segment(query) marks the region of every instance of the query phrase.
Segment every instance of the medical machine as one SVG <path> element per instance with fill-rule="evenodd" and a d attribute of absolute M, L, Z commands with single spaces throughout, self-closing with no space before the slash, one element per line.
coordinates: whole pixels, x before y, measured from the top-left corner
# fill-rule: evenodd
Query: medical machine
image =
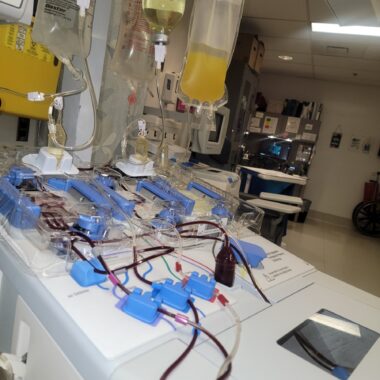
<path fill-rule="evenodd" d="M 258 235 L 262 217 L 260 210 L 192 177 L 186 168 L 173 166 L 169 175 L 135 180 L 109 168 L 98 168 L 73 176 L 42 176 L 14 161 L 0 177 L 0 269 L 2 273 L 0 305 L 0 346 L 2 351 L 12 353 L 0 356 L 0 365 L 9 376 L 16 372 L 20 379 L 93 380 L 150 379 L 164 378 L 183 379 L 196 377 L 203 379 L 226 376 L 242 380 L 254 377 L 270 379 L 291 379 L 296 375 L 310 379 L 377 379 L 380 368 L 377 358 L 380 350 L 380 303 L 378 299 L 316 271 L 313 267 Z M 252 354 L 257 360 L 252 366 Z"/>
<path fill-rule="evenodd" d="M 168 141 L 182 141 L 175 122 L 166 124 L 168 115 L 161 116 L 160 135 L 143 117 L 139 97 L 144 94 L 146 83 L 124 75 L 121 61 L 113 62 L 113 57 L 123 57 L 132 45 L 117 44 L 117 36 L 143 38 L 144 68 L 150 73 L 152 55 L 144 33 L 135 34 L 122 24 L 130 17 L 142 21 L 142 10 L 156 33 L 156 61 L 161 64 L 168 34 L 183 14 L 185 1 L 153 0 L 105 1 L 39 0 L 37 12 L 40 16 L 36 34 L 47 40 L 65 65 L 72 85 L 61 93 L 49 94 L 33 91 L 29 96 L 33 99 L 49 99 L 49 128 L 51 144 L 36 155 L 10 150 L 1 151 L 0 186 L 0 352 L 0 375 L 6 378 L 21 380 L 87 380 L 229 378 L 240 379 L 292 379 L 296 376 L 307 379 L 378 379 L 379 363 L 380 304 L 378 299 L 320 273 L 312 266 L 260 236 L 264 211 L 234 196 L 234 189 L 239 188 L 237 177 L 221 171 L 214 173 L 226 183 L 226 191 L 209 184 L 212 170 L 203 168 L 194 168 L 168 159 Z M 196 109 L 193 122 L 206 130 L 193 130 L 199 150 L 212 152 L 221 141 L 229 111 L 223 108 L 215 120 Z M 66 92 L 82 96 L 87 86 L 92 107 L 83 107 L 75 117 L 85 125 L 94 126 L 92 134 L 73 144 L 63 112 Z M 105 141 L 97 155 L 99 162 L 79 171 L 72 167 L 67 152 L 92 146 L 94 141 Z M 220 61 L 219 44 L 190 45 L 185 80 L 196 57 Z M 243 4 L 240 0 L 216 1 L 212 2 L 215 17 L 224 15 L 223 8 L 232 19 L 232 32 L 236 31 Z M 115 139 L 125 149 L 127 164 L 144 165 L 143 172 L 127 174 L 111 161 Z M 149 154 L 150 139 L 159 142 L 156 174 L 145 172 L 153 159 Z M 101 55 L 104 66 L 96 75 L 103 88 L 98 94 L 86 64 L 95 67 Z M 228 67 L 228 54 L 234 43 L 234 33 L 229 33 L 222 59 Z M 203 15 L 191 25 L 215 27 L 216 23 Z M 88 62 L 92 20 L 97 39 L 93 40 Z M 99 125 L 103 134 L 100 140 L 95 136 Z M 82 66 L 70 58 L 75 53 Z M 198 7 L 207 2 L 199 0 L 194 3 Z M 94 120 L 82 119 L 93 114 Z M 191 114 L 184 113 L 185 122 Z"/>
<path fill-rule="evenodd" d="M 214 119 L 207 129 L 203 124 L 207 118 L 207 115 L 202 115 L 199 124 L 192 124 L 192 144 L 191 149 L 193 152 L 211 155 L 216 154 L 220 154 L 225 140 L 229 121 L 229 109 L 225 107 L 221 107 L 214 113 Z"/>
<path fill-rule="evenodd" d="M 0 4 L 0 19 L 10 23 L 19 22 L 28 25 L 30 25 L 32 19 L 33 13 L 34 1 L 26 0 L 2 0 Z"/>

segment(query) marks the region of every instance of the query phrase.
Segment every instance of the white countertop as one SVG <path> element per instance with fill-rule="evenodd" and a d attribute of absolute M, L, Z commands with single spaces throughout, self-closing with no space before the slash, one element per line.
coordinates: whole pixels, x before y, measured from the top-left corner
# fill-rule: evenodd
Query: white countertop
<path fill-rule="evenodd" d="M 246 169 L 246 170 L 258 173 L 258 177 L 265 180 L 269 180 L 281 182 L 292 183 L 304 186 L 307 184 L 308 177 L 296 175 L 292 175 L 284 173 L 279 171 L 271 170 L 260 168 L 245 166 L 239 166 L 242 168 Z"/>

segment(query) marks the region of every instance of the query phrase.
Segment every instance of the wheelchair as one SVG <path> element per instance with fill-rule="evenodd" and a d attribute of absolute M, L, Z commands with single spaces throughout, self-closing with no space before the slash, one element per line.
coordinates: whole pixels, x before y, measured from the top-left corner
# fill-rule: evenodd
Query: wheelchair
<path fill-rule="evenodd" d="M 355 207 L 352 214 L 352 218 L 353 224 L 357 231 L 364 235 L 369 236 L 376 237 L 380 237 L 380 195 L 379 186 L 380 188 L 379 180 L 380 172 L 377 172 L 376 186 L 374 195 L 373 200 L 361 202 Z"/>

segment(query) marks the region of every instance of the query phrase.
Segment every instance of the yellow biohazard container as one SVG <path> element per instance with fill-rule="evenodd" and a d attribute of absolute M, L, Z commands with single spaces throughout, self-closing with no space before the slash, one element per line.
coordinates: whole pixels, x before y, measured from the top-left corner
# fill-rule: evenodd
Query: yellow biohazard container
<path fill-rule="evenodd" d="M 33 42 L 31 36 L 32 27 L 19 24 L 0 24 L 0 113 L 2 112 L 24 117 L 46 120 L 51 99 L 43 102 L 30 102 L 25 98 L 17 96 L 2 90 L 1 88 L 6 88 L 21 93 L 26 93 L 36 91 L 46 93 L 55 93 L 57 88 L 58 79 L 60 74 L 61 64 L 49 50 L 42 45 Z"/>

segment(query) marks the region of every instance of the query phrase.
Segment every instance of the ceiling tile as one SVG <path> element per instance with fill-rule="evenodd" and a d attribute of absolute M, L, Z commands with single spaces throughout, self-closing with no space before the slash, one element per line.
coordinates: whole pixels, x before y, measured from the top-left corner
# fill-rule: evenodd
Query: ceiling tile
<path fill-rule="evenodd" d="M 278 63 L 274 61 L 264 61 L 263 66 L 263 70 L 262 68 L 263 73 L 281 74 L 297 76 L 306 77 L 313 77 L 313 69 L 311 65 L 304 65 L 281 62 Z"/>
<path fill-rule="evenodd" d="M 352 72 L 350 73 L 363 71 L 368 72 L 376 72 L 380 77 L 380 66 L 377 61 L 373 61 L 361 59 L 350 58 L 334 57 L 330 56 L 314 55 L 313 57 L 314 65 L 317 66 L 332 67 L 338 70 L 346 70 Z"/>
<path fill-rule="evenodd" d="M 327 2 L 330 6 L 332 10 L 337 17 L 339 25 L 352 25 L 375 26 L 379 26 L 379 21 L 377 18 L 373 4 L 373 0 L 327 0 Z"/>
<path fill-rule="evenodd" d="M 306 39 L 300 39 L 280 38 L 268 37 L 264 36 L 262 39 L 264 43 L 267 50 L 288 51 L 286 52 L 302 53 L 311 54 L 311 41 Z"/>
<path fill-rule="evenodd" d="M 275 19 L 288 20 L 292 20 L 307 21 L 308 19 L 306 0 L 246 0 L 245 3 L 244 12 L 244 16 L 259 18 Z"/>
<path fill-rule="evenodd" d="M 380 43 L 379 46 L 368 46 L 365 50 L 365 52 L 363 56 L 364 59 L 373 60 L 380 60 Z"/>
<path fill-rule="evenodd" d="M 264 41 L 266 48 L 266 54 L 263 65 L 263 72 L 302 77 L 316 77 L 320 79 L 361 84 L 380 85 L 380 38 L 374 37 L 343 35 L 336 35 L 311 32 L 311 22 L 322 22 L 337 23 L 337 19 L 325 0 L 245 0 L 244 15 L 241 26 L 241 31 L 256 34 Z M 361 0 L 338 0 L 354 9 Z M 285 62 L 278 59 L 278 55 L 289 55 L 294 57 L 293 62 Z M 343 52 L 348 49 L 347 56 L 337 54 L 339 51 Z M 379 4 L 379 16 L 380 14 L 380 0 L 376 0 Z M 352 75 L 357 72 L 357 76 Z M 368 2 L 373 0 L 364 0 Z"/>
<path fill-rule="evenodd" d="M 287 21 L 276 20 L 272 20 L 249 18 L 244 18 L 242 21 L 242 31 L 247 32 L 261 36 L 276 37 L 284 38 L 301 39 L 310 39 L 310 27 L 307 22 Z"/>
<path fill-rule="evenodd" d="M 314 40 L 312 43 L 312 48 L 313 54 L 324 55 L 329 55 L 327 47 L 334 47 L 347 48 L 348 52 L 347 57 L 350 58 L 363 58 L 365 53 L 367 50 L 367 46 L 361 44 L 344 41 L 339 41 L 332 39 L 328 39 L 324 40 Z"/>
<path fill-rule="evenodd" d="M 360 84 L 373 85 L 380 85 L 380 73 L 373 72 L 359 71 L 357 76 L 353 76 L 351 70 L 347 69 L 336 68 L 330 67 L 322 67 L 317 65 L 314 67 L 315 77 L 318 79 L 331 80 L 345 82 Z"/>
<path fill-rule="evenodd" d="M 362 79 L 349 78 L 333 76 L 329 75 L 320 74 L 315 76 L 315 79 L 320 80 L 322 80 L 332 82 L 348 83 L 356 85 L 370 86 L 374 86 L 379 87 L 380 85 L 380 80 L 376 80 Z"/>
<path fill-rule="evenodd" d="M 334 14 L 328 6 L 326 2 L 326 0 L 308 0 L 310 16 L 310 21 L 314 22 L 333 23 L 337 23 L 337 20 Z"/>
<path fill-rule="evenodd" d="M 274 50 L 266 50 L 264 58 L 265 62 L 268 61 L 275 61 L 286 65 L 287 64 L 291 63 L 292 64 L 302 64 L 311 65 L 312 63 L 312 58 L 311 54 L 307 54 L 293 53 L 290 52 L 285 50 L 278 51 Z M 278 59 L 279 55 L 289 55 L 293 57 L 293 61 L 289 62 Z"/>

